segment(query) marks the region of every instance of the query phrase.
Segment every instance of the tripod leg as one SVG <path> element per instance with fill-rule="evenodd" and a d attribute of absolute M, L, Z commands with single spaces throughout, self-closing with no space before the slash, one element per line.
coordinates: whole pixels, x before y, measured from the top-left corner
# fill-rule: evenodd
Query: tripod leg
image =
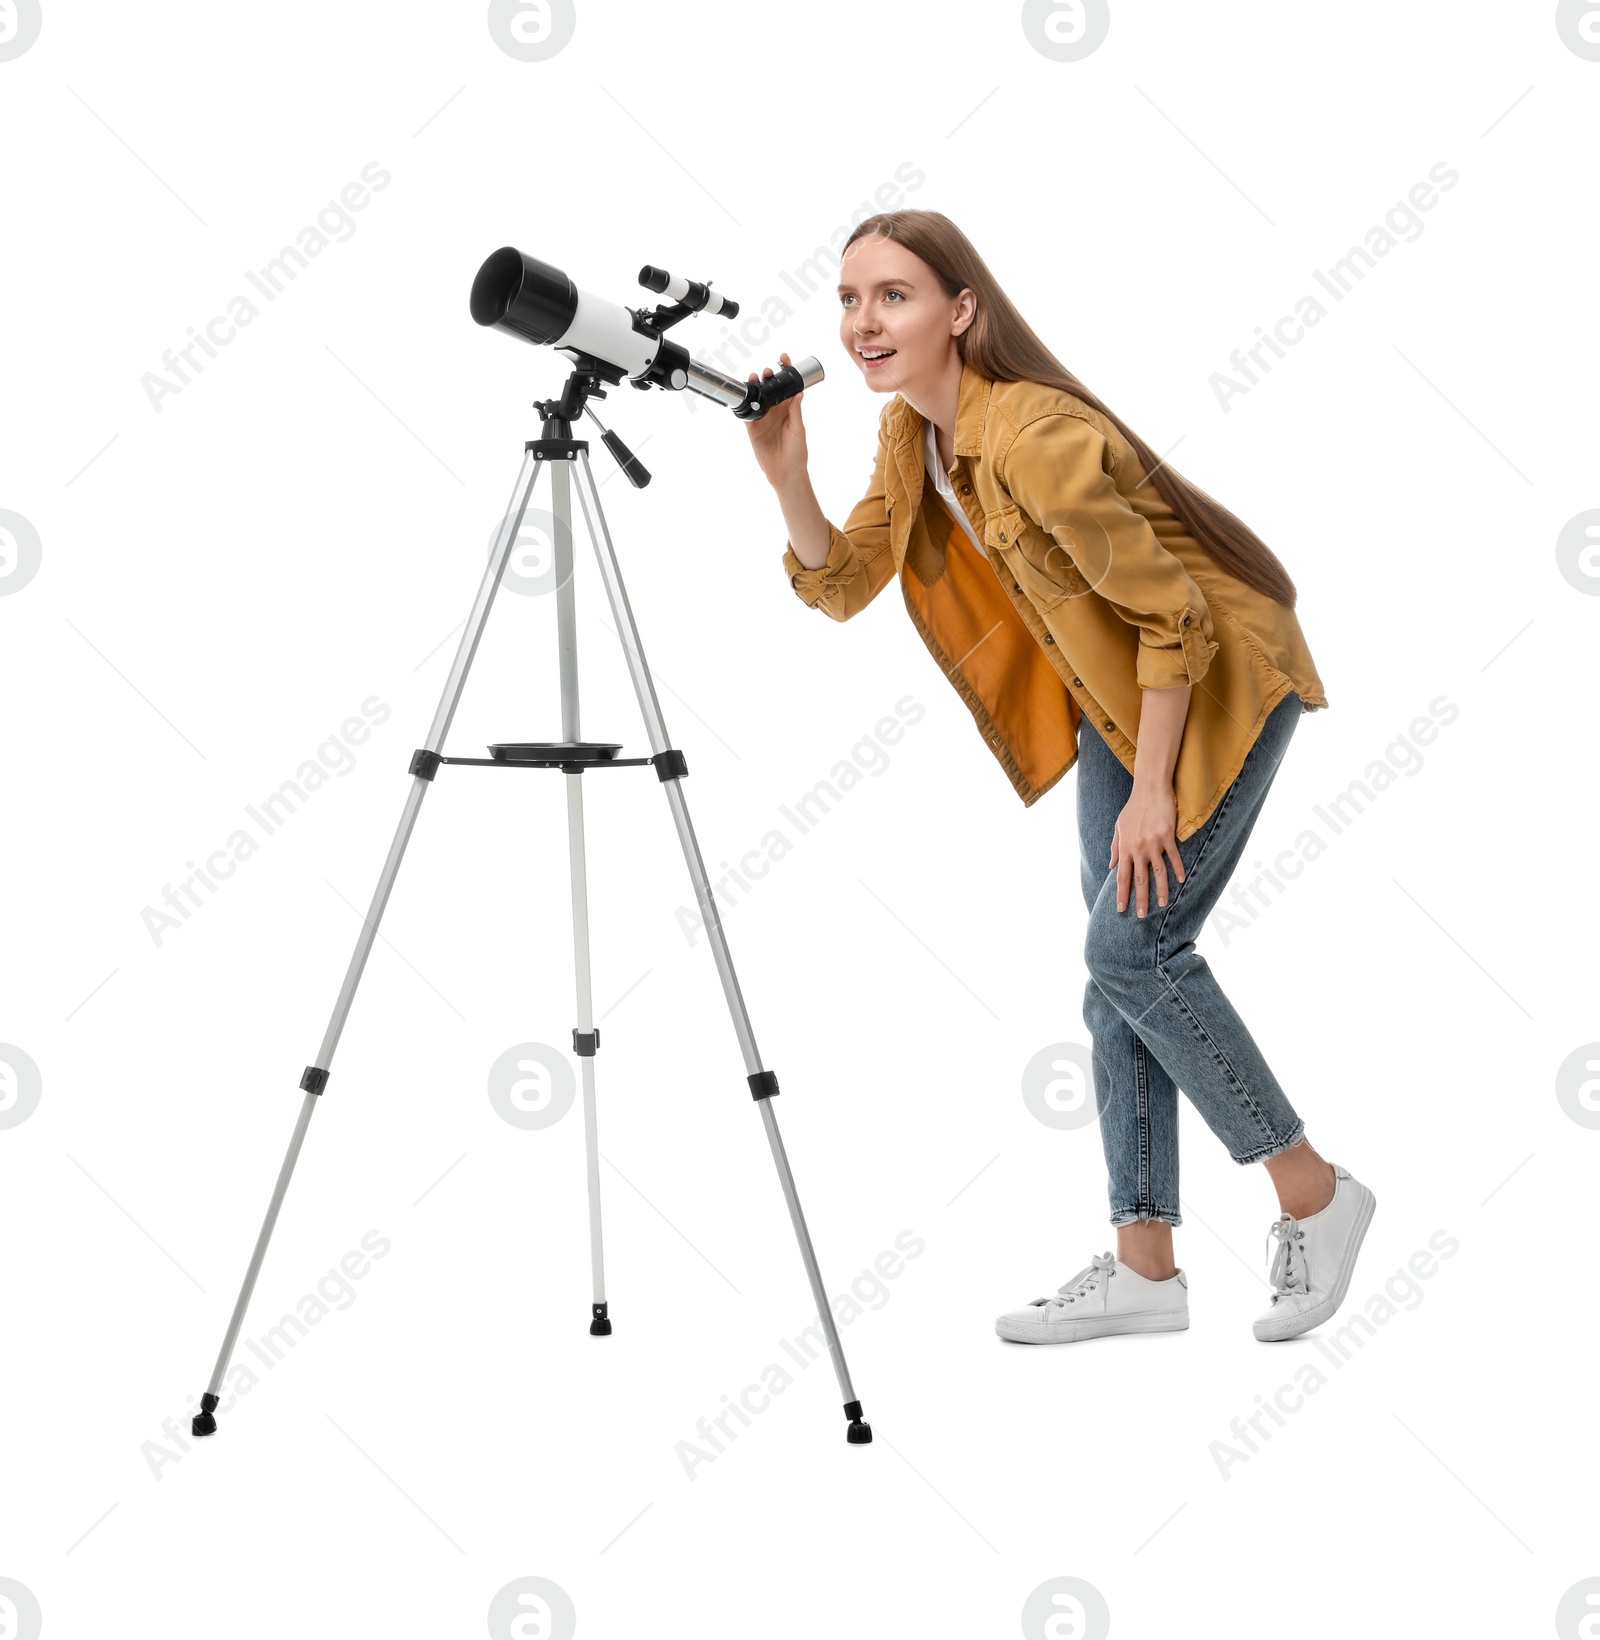
<path fill-rule="evenodd" d="M 594 1060 L 600 1041 L 593 1024 L 582 773 L 565 775 L 578 1025 L 573 1030 L 574 1051 L 581 1063 L 592 1269 L 591 1335 L 606 1336 L 612 1333 L 605 1290 Z M 553 521 L 558 636 L 557 647 L 561 693 L 562 739 L 581 741 L 569 469 L 564 462 L 551 463 L 551 510 Z"/>
<path fill-rule="evenodd" d="M 855 1393 L 771 1103 L 778 1090 L 776 1074 L 764 1069 L 683 795 L 680 776 L 670 772 L 671 762 L 665 759 L 657 764 L 747 1069 L 752 1093 L 759 1104 L 767 1137 L 844 1402 L 848 1442 L 862 1445 L 872 1440 Z M 654 754 L 672 751 L 585 452 L 578 453 L 578 493 Z"/>
<path fill-rule="evenodd" d="M 601 1337 L 613 1332 L 605 1292 L 594 1060 L 599 1038 L 593 1024 L 587 909 L 581 774 L 566 775 L 578 1023 L 574 1030 L 574 1043 L 581 1067 L 586 1153 L 587 1187 L 591 1235 L 592 1301 L 590 1333 Z M 579 739 L 575 729 L 562 738 Z"/>
<path fill-rule="evenodd" d="M 424 772 L 415 772 L 421 753 L 413 761 L 415 778 L 315 1063 L 306 1069 L 301 1082 L 305 1098 L 207 1390 L 191 1426 L 195 1436 L 214 1434 L 222 1382 L 315 1106 L 328 1077 L 332 1059 L 425 794 L 436 766 L 429 761 Z M 530 497 L 540 464 L 528 451 L 463 635 L 425 746 L 425 753 L 440 753 Z"/>

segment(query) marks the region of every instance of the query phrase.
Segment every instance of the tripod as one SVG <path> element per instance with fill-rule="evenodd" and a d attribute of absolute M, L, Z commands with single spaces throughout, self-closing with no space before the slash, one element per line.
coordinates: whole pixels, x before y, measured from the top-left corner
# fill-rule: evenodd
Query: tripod
<path fill-rule="evenodd" d="M 605 397 L 602 380 L 616 381 L 618 373 L 593 356 L 580 353 L 560 398 L 534 404 L 544 417 L 542 437 L 527 442 L 522 466 L 424 746 L 416 751 L 408 769 L 414 780 L 321 1046 L 301 1078 L 304 1100 L 206 1393 L 191 1426 L 196 1437 L 214 1434 L 221 1386 L 313 1112 L 329 1078 L 331 1063 L 424 797 L 442 764 L 561 769 L 566 785 L 578 1023 L 571 1036 L 582 1072 L 593 1290 L 589 1333 L 604 1337 L 612 1332 L 604 1283 L 594 1064 L 601 1037 L 592 1020 L 583 813 L 582 776 L 604 768 L 651 764 L 664 787 L 747 1070 L 750 1091 L 758 1106 L 844 1402 L 849 1444 L 869 1444 L 872 1435 L 854 1391 L 771 1102 L 779 1090 L 775 1073 L 763 1067 L 682 792 L 687 760 L 669 741 L 588 461 L 586 441 L 572 437 L 572 422 L 588 410 L 588 397 Z M 539 472 L 551 470 L 563 740 L 554 742 L 491 745 L 491 759 L 445 757 L 441 751 Z M 571 480 L 572 473 L 652 748 L 649 758 L 616 758 L 617 744 L 580 740 L 575 602 L 572 574 Z M 602 430 L 605 443 L 637 488 L 650 477 L 614 433 Z"/>

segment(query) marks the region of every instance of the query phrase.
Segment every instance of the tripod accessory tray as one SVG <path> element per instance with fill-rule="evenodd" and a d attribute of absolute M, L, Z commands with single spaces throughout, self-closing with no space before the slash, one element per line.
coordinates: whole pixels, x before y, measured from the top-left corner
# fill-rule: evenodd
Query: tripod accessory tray
<path fill-rule="evenodd" d="M 623 759 L 615 756 L 622 743 L 558 741 L 540 742 L 492 743 L 488 748 L 492 757 L 485 759 L 446 756 L 423 748 L 415 751 L 407 772 L 431 781 L 443 763 L 493 767 L 555 768 L 567 773 L 581 773 L 595 768 L 655 765 L 660 781 L 683 778 L 688 772 L 685 756 L 679 749 L 669 749 L 649 757 Z"/>
<path fill-rule="evenodd" d="M 580 763 L 615 762 L 615 753 L 621 750 L 621 743 L 579 742 L 519 742 L 490 744 L 489 749 L 492 759 L 499 762 L 552 766 L 567 762 Z"/>

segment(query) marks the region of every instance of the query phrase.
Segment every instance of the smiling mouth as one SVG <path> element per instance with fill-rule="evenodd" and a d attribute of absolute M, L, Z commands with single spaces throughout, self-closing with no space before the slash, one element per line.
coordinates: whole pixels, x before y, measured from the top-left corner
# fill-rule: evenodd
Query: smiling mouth
<path fill-rule="evenodd" d="M 882 363 L 894 356 L 897 350 L 858 350 L 858 354 L 864 364 L 869 366 Z"/>

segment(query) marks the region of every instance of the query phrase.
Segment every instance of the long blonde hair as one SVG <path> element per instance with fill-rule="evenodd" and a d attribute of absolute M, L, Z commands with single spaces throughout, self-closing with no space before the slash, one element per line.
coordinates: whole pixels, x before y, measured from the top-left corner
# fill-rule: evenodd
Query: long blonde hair
<path fill-rule="evenodd" d="M 965 287 L 976 293 L 974 321 L 954 340 L 962 362 L 992 380 L 1031 380 L 1069 392 L 1107 418 L 1135 450 L 1151 482 L 1196 540 L 1220 566 L 1272 599 L 1293 608 L 1297 590 L 1284 565 L 1253 531 L 1220 503 L 1176 472 L 1053 355 L 1015 307 L 965 234 L 944 214 L 923 208 L 880 213 L 865 219 L 851 233 L 844 250 L 857 240 L 878 233 L 902 245 L 932 268 L 945 295 L 953 298 Z"/>

